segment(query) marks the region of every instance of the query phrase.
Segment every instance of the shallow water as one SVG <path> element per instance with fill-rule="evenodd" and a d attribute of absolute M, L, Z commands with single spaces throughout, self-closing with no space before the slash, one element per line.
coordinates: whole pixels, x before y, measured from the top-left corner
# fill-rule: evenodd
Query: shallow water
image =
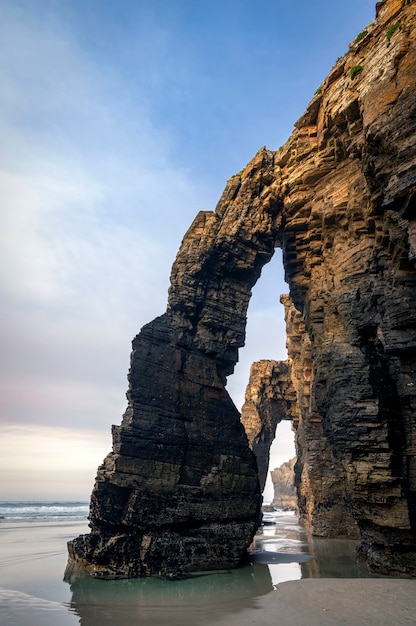
<path fill-rule="evenodd" d="M 292 514 L 276 515 L 276 524 L 263 527 L 256 536 L 250 564 L 237 570 L 204 573 L 179 581 L 168 581 L 151 578 L 132 580 L 104 581 L 87 577 L 67 583 L 62 580 L 67 558 L 66 541 L 82 533 L 88 532 L 87 523 L 55 522 L 10 524 L 2 523 L 0 529 L 0 623 L 15 626 L 96 626 L 105 624 L 160 626 L 203 626 L 213 624 L 220 617 L 228 616 L 232 622 L 238 619 L 239 612 L 255 603 L 256 598 L 273 592 L 280 582 L 311 577 L 366 577 L 370 574 L 354 562 L 355 541 L 308 539 Z"/>
<path fill-rule="evenodd" d="M 269 568 L 274 585 L 287 580 L 293 580 L 305 578 L 380 578 L 380 576 L 370 571 L 364 566 L 356 563 L 356 547 L 357 541 L 344 539 L 328 539 L 309 536 L 299 525 L 295 516 L 288 516 L 277 517 L 276 525 L 264 526 L 258 531 L 255 540 L 255 548 L 259 550 L 259 561 L 265 553 L 270 558 L 262 559 L 269 564 Z M 292 555 L 296 555 L 296 563 L 292 563 L 291 575 L 286 577 L 286 572 L 282 566 Z"/>

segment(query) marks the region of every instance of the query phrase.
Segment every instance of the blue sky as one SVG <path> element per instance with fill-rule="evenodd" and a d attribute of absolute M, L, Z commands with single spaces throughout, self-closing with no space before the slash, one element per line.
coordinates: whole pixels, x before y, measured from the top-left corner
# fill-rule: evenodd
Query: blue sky
<path fill-rule="evenodd" d="M 295 122 L 334 63 L 358 33 L 376 16 L 373 0 L 290 2 L 261 0 L 2 0 L 0 27 L 0 177 L 1 199 L 0 298 L 2 314 L 1 389 L 0 498 L 89 498 L 97 466 L 111 447 L 110 425 L 119 422 L 124 409 L 131 340 L 143 325 L 165 311 L 170 269 L 183 236 L 198 210 L 213 210 L 229 177 L 244 167 L 262 145 L 275 150 L 289 138 Z M 283 313 L 278 296 L 286 290 L 277 255 L 256 287 L 250 307 L 247 340 L 234 376 L 229 380 L 229 391 L 240 408 L 251 362 L 260 358 L 285 358 Z M 274 453 L 273 467 L 292 454 L 287 429 L 282 436 L 283 451 Z"/>

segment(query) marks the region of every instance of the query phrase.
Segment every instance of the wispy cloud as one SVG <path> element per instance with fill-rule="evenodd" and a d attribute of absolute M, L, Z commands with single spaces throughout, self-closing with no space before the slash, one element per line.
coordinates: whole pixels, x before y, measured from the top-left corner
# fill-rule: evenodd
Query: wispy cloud
<path fill-rule="evenodd" d="M 132 100 L 128 86 L 121 79 L 95 64 L 54 13 L 38 15 L 20 10 L 18 4 L 8 3 L 0 25 L 0 131 L 3 139 L 0 160 L 1 221 L 0 240 L 0 295 L 2 303 L 2 363 L 3 388 L 1 418 L 6 421 L 102 428 L 120 420 L 126 384 L 130 340 L 141 326 L 165 310 L 170 268 L 183 233 L 199 207 L 201 190 L 171 158 L 169 142 L 153 125 L 142 101 Z"/>

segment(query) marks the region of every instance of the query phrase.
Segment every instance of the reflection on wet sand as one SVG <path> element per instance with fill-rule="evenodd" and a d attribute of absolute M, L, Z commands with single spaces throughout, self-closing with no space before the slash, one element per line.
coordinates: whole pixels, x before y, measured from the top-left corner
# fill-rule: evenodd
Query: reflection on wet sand
<path fill-rule="evenodd" d="M 299 566 L 299 578 L 379 578 L 380 576 L 370 571 L 364 566 L 356 563 L 356 540 L 338 539 L 327 539 L 310 535 L 299 525 L 295 516 L 284 516 L 276 518 L 276 524 L 272 526 L 265 526 L 256 534 L 255 547 L 259 550 L 275 552 L 274 557 L 268 561 L 262 560 L 270 564 L 281 563 L 292 555 L 297 554 Z M 274 569 L 270 568 L 274 585 L 283 580 L 275 580 Z M 284 580 L 295 579 L 286 577 Z"/>
<path fill-rule="evenodd" d="M 302 578 L 383 578 L 383 577 L 369 570 L 364 566 L 356 562 L 356 550 L 357 540 L 335 539 L 328 539 L 309 536 L 308 541 L 309 552 L 313 559 L 307 562 L 301 564 L 302 574 Z"/>
<path fill-rule="evenodd" d="M 121 623 L 125 626 L 141 624 L 160 626 L 165 625 L 210 624 L 216 613 L 220 611 L 222 615 L 227 612 L 235 614 L 240 610 L 242 600 L 246 600 L 243 607 L 247 607 L 247 600 L 266 594 L 273 590 L 272 580 L 267 565 L 253 564 L 241 568 L 237 570 L 199 574 L 180 581 L 168 581 L 156 578 L 148 578 L 129 580 L 103 581 L 87 577 L 78 579 L 71 584 L 72 597 L 71 609 L 79 615 L 81 626 L 91 626 Z"/>
<path fill-rule="evenodd" d="M 72 595 L 71 608 L 80 618 L 81 626 L 92 626 L 119 623 L 127 626 L 141 624 L 163 626 L 191 626 L 207 626 L 226 615 L 234 617 L 251 605 L 255 606 L 255 599 L 273 591 L 278 582 L 301 578 L 301 564 L 309 559 L 307 544 L 293 515 L 280 516 L 276 518 L 276 524 L 263 527 L 257 534 L 249 560 L 249 564 L 236 570 L 197 574 L 180 581 L 170 581 L 154 578 L 147 578 L 131 580 L 104 581 L 87 577 L 70 581 Z"/>
<path fill-rule="evenodd" d="M 105 581 L 86 577 L 70 582 L 72 596 L 71 611 L 80 616 L 80 626 L 92 626 L 118 623 L 124 626 L 137 626 L 141 624 L 148 626 L 208 626 L 228 616 L 230 623 L 243 611 L 256 605 L 256 599 L 273 591 L 280 582 L 305 578 L 363 578 L 376 576 L 355 562 L 355 541 L 317 538 L 309 536 L 298 524 L 294 514 L 276 515 L 275 524 L 268 524 L 259 529 L 252 547 L 248 565 L 235 570 L 196 574 L 180 581 L 170 581 L 154 578 L 147 578 L 131 580 Z"/>

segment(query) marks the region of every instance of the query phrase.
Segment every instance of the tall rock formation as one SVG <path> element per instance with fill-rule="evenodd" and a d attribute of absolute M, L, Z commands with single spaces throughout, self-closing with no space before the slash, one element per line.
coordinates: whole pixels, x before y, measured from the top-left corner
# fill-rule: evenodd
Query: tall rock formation
<path fill-rule="evenodd" d="M 245 336 L 246 315 L 252 287 L 274 252 L 274 206 L 268 184 L 272 179 L 273 154 L 262 150 L 251 163 L 246 176 L 231 179 L 215 211 L 199 213 L 185 236 L 172 269 L 167 312 L 143 328 L 134 340 L 129 377 L 128 406 L 120 426 L 113 426 L 113 449 L 99 468 L 91 500 L 90 515 L 91 533 L 77 538 L 69 545 L 70 559 L 68 575 L 74 576 L 77 569 L 88 569 L 93 575 L 108 578 L 158 574 L 172 578 L 191 571 L 235 567 L 242 561 L 261 519 L 261 496 L 255 458 L 249 447 L 239 413 L 225 389 L 226 377 L 232 373 Z"/>
<path fill-rule="evenodd" d="M 359 35 L 322 84 L 286 145 L 276 154 L 276 184 L 282 205 L 282 227 L 279 233 L 290 297 L 284 297 L 289 357 L 285 365 L 295 389 L 300 417 L 296 431 L 297 462 L 296 478 L 301 519 L 313 534 L 332 536 L 339 532 L 353 536 L 358 526 L 361 537 L 359 554 L 370 566 L 383 572 L 415 572 L 415 451 L 415 398 L 416 276 L 415 272 L 416 224 L 416 79 L 415 2 L 388 0 L 377 4 L 377 19 Z M 258 420 L 260 434 L 271 421 L 269 414 Z M 261 407 L 265 400 L 259 396 L 256 404 Z"/>
<path fill-rule="evenodd" d="M 339 60 L 301 119 L 279 159 L 285 225 L 282 240 L 286 273 L 293 303 L 303 317 L 311 347 L 310 416 L 318 421 L 331 451 L 330 465 L 335 465 L 344 483 L 345 496 L 361 534 L 360 555 L 373 567 L 385 571 L 415 571 L 415 444 L 416 374 L 415 370 L 416 310 L 416 277 L 412 243 L 415 214 L 416 165 L 416 78 L 415 3 L 391 0 L 378 4 L 378 17 L 352 44 L 348 53 Z M 307 517 L 310 503 L 320 504 L 321 496 L 309 479 L 311 495 L 301 506 Z M 307 463 L 309 453 L 300 453 Z"/>
<path fill-rule="evenodd" d="M 352 508 L 342 469 L 337 462 L 323 426 L 322 418 L 317 407 L 312 391 L 313 369 L 312 348 L 303 317 L 293 304 L 289 296 L 285 295 L 280 298 L 285 310 L 288 356 L 287 365 L 296 395 L 296 403 L 299 413 L 299 418 L 296 423 L 296 442 L 297 462 L 295 466 L 295 484 L 297 488 L 299 513 L 300 521 L 310 533 L 320 536 L 330 537 L 342 535 L 354 538 L 358 536 L 357 526 L 352 516 Z"/>
<path fill-rule="evenodd" d="M 233 566 L 240 562 L 259 521 L 260 493 L 255 462 L 237 412 L 224 387 L 244 342 L 247 307 L 252 288 L 277 245 L 281 247 L 290 296 L 287 308 L 299 331 L 298 348 L 292 343 L 287 364 L 269 366 L 287 381 L 279 389 L 278 403 L 297 416 L 297 479 L 301 516 L 313 531 L 331 534 L 343 510 L 360 532 L 360 557 L 382 572 L 416 572 L 416 35 L 416 2 L 407 0 L 386 0 L 377 4 L 377 19 L 364 30 L 322 84 L 285 146 L 277 153 L 262 149 L 241 173 L 229 180 L 215 212 L 200 213 L 186 235 L 172 270 L 167 312 L 143 328 L 133 342 L 127 407 L 121 426 L 113 428 L 113 449 L 99 469 L 91 501 L 90 518 L 91 532 L 70 542 L 70 568 L 84 567 L 106 577 L 160 573 L 174 576 L 186 571 Z M 274 417 L 263 411 L 266 432 Z"/>
<path fill-rule="evenodd" d="M 300 522 L 314 535 L 329 537 L 347 536 L 355 539 L 358 535 L 357 525 L 352 516 L 351 500 L 347 492 L 343 473 L 335 458 L 322 426 L 322 420 L 311 395 L 311 383 L 313 372 L 311 344 L 302 315 L 294 306 L 288 294 L 280 297 L 285 312 L 287 360 L 278 362 L 267 360 L 257 362 L 252 365 L 241 416 L 251 447 L 256 456 L 259 470 L 260 485 L 264 488 L 269 464 L 269 451 L 275 436 L 277 426 L 281 420 L 291 420 L 294 431 L 297 456 L 295 467 L 295 478 Z"/>

